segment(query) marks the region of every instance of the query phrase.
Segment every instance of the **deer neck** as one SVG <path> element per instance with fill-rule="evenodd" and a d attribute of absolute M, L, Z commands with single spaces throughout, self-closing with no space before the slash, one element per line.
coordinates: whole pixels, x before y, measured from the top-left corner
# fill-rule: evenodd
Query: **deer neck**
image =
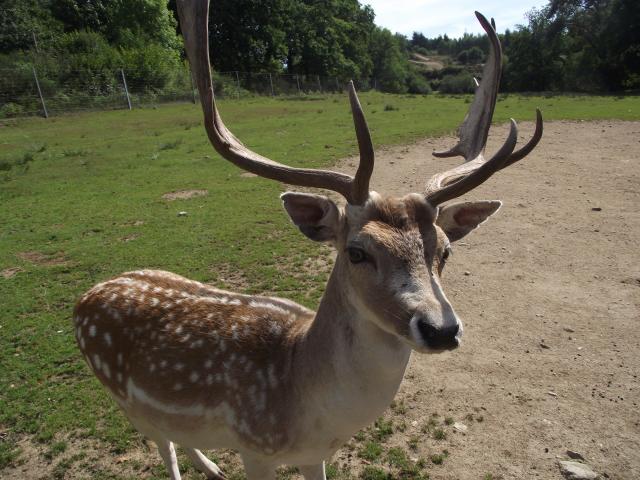
<path fill-rule="evenodd" d="M 383 413 L 394 397 L 402 380 L 411 352 L 410 347 L 396 337 L 380 329 L 370 318 L 371 314 L 357 307 L 346 292 L 341 279 L 346 278 L 339 265 L 335 266 L 315 317 L 303 340 L 305 348 L 298 349 L 299 356 L 295 370 L 301 376 L 297 380 L 304 385 L 304 404 L 308 414 L 334 434 L 340 435 L 341 429 L 348 437 Z"/>

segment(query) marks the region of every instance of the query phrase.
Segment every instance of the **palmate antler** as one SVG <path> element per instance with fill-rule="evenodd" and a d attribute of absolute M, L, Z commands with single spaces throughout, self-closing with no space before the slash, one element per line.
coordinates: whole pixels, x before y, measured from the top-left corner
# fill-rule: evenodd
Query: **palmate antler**
<path fill-rule="evenodd" d="M 492 20 L 491 25 L 481 13 L 474 12 L 490 40 L 490 52 L 484 67 L 481 81 L 476 90 L 475 96 L 468 113 L 458 130 L 459 142 L 448 151 L 433 153 L 437 157 L 451 157 L 460 155 L 465 159 L 465 163 L 446 171 L 436 174 L 427 182 L 425 193 L 427 200 L 434 206 L 463 195 L 484 182 L 496 172 L 527 156 L 537 145 L 543 133 L 543 122 L 541 112 L 537 110 L 536 128 L 533 137 L 525 146 L 514 152 L 517 141 L 517 126 L 515 121 L 511 119 L 509 136 L 501 148 L 488 161 L 484 157 L 484 152 L 497 98 L 502 69 L 502 49 Z"/>
<path fill-rule="evenodd" d="M 208 0 L 178 0 L 177 5 L 187 53 L 200 96 L 205 119 L 205 127 L 212 145 L 221 156 L 241 168 L 260 176 L 294 185 L 328 189 L 339 193 L 345 197 L 350 204 L 356 205 L 363 204 L 369 196 L 369 181 L 374 167 L 374 151 L 368 127 L 352 81 L 348 88 L 350 101 L 360 153 L 360 162 L 355 177 L 332 171 L 289 167 L 255 153 L 242 144 L 225 126 L 217 109 L 210 70 L 208 36 Z"/>

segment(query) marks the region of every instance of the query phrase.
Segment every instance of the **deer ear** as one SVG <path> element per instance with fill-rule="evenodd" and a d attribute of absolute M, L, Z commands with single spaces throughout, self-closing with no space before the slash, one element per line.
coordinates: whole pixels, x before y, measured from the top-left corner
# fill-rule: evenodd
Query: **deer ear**
<path fill-rule="evenodd" d="M 474 201 L 472 202 L 461 202 L 447 205 L 439 209 L 436 223 L 445 233 L 451 242 L 459 240 L 475 229 L 492 215 L 497 212 L 502 205 L 501 201 Z"/>
<path fill-rule="evenodd" d="M 325 196 L 294 192 L 286 192 L 280 196 L 286 211 L 295 225 L 298 227 L 303 234 L 312 240 L 322 242 L 333 242 L 336 238 L 340 215 L 336 204 Z"/>

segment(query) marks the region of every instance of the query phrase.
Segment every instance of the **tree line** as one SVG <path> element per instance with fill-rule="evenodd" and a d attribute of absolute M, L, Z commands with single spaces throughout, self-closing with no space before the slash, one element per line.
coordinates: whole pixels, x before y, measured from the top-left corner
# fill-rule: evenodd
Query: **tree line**
<path fill-rule="evenodd" d="M 465 34 L 462 38 L 428 38 L 418 32 L 407 38 L 376 25 L 374 10 L 356 0 L 214 0 L 210 9 L 210 42 L 213 66 L 218 71 L 264 72 L 332 76 L 347 80 L 353 78 L 365 84 L 373 82 L 383 91 L 399 93 L 427 93 L 433 88 L 445 91 L 472 91 L 471 76 L 479 74 L 488 48 L 486 36 Z M 185 62 L 174 0 L 0 0 L 0 89 L 3 82 L 18 83 L 34 63 L 54 82 L 76 82 L 78 88 L 100 88 L 90 79 L 121 67 L 131 72 L 149 89 L 169 89 L 176 70 L 183 68 Z M 636 0 L 550 0 L 548 6 L 528 13 L 528 23 L 500 35 L 505 53 L 503 88 L 509 91 L 573 91 L 596 92 L 640 89 L 640 2 Z M 445 65 L 442 69 L 423 68 L 408 60 L 416 53 L 426 56 L 439 56 Z"/>
<path fill-rule="evenodd" d="M 640 89 L 640 2 L 636 0 L 550 0 L 546 7 L 531 10 L 527 15 L 527 23 L 500 35 L 505 58 L 502 88 L 508 91 L 548 91 L 611 92 Z M 427 38 L 417 31 L 409 41 L 411 50 L 428 54 L 447 55 L 461 64 L 472 63 L 488 51 L 488 44 L 485 36 L 468 34 L 454 40 L 445 35 L 434 38 Z"/>

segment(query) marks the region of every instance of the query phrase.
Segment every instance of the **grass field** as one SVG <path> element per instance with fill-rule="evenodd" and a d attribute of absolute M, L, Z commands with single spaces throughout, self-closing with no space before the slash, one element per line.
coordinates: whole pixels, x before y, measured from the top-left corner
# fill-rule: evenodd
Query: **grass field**
<path fill-rule="evenodd" d="M 145 267 L 165 269 L 226 288 L 285 296 L 314 308 L 321 295 L 326 272 L 314 273 L 305 260 L 329 255 L 329 251 L 303 239 L 290 224 L 281 210 L 278 194 L 283 188 L 278 183 L 239 175 L 241 171 L 219 158 L 208 143 L 201 125 L 201 113 L 195 105 L 185 104 L 143 110 L 88 113 L 49 119 L 26 119 L 0 124 L 0 392 L 0 470 L 22 459 L 14 443 L 25 436 L 46 446 L 52 459 L 68 448 L 62 438 L 69 434 L 103 441 L 115 452 L 125 452 L 138 438 L 87 369 L 75 345 L 70 320 L 75 299 L 90 286 L 120 272 Z M 280 162 L 306 167 L 327 166 L 357 150 L 346 96 L 301 99 L 259 99 L 223 102 L 220 107 L 227 124 L 249 147 Z M 464 115 L 470 97 L 409 97 L 370 93 L 361 96 L 376 146 L 403 143 L 453 130 Z M 540 97 L 511 95 L 500 98 L 494 120 L 533 120 L 535 107 L 541 108 L 546 119 L 640 119 L 640 97 Z M 184 189 L 207 189 L 209 194 L 187 200 L 166 201 L 162 194 Z"/>

